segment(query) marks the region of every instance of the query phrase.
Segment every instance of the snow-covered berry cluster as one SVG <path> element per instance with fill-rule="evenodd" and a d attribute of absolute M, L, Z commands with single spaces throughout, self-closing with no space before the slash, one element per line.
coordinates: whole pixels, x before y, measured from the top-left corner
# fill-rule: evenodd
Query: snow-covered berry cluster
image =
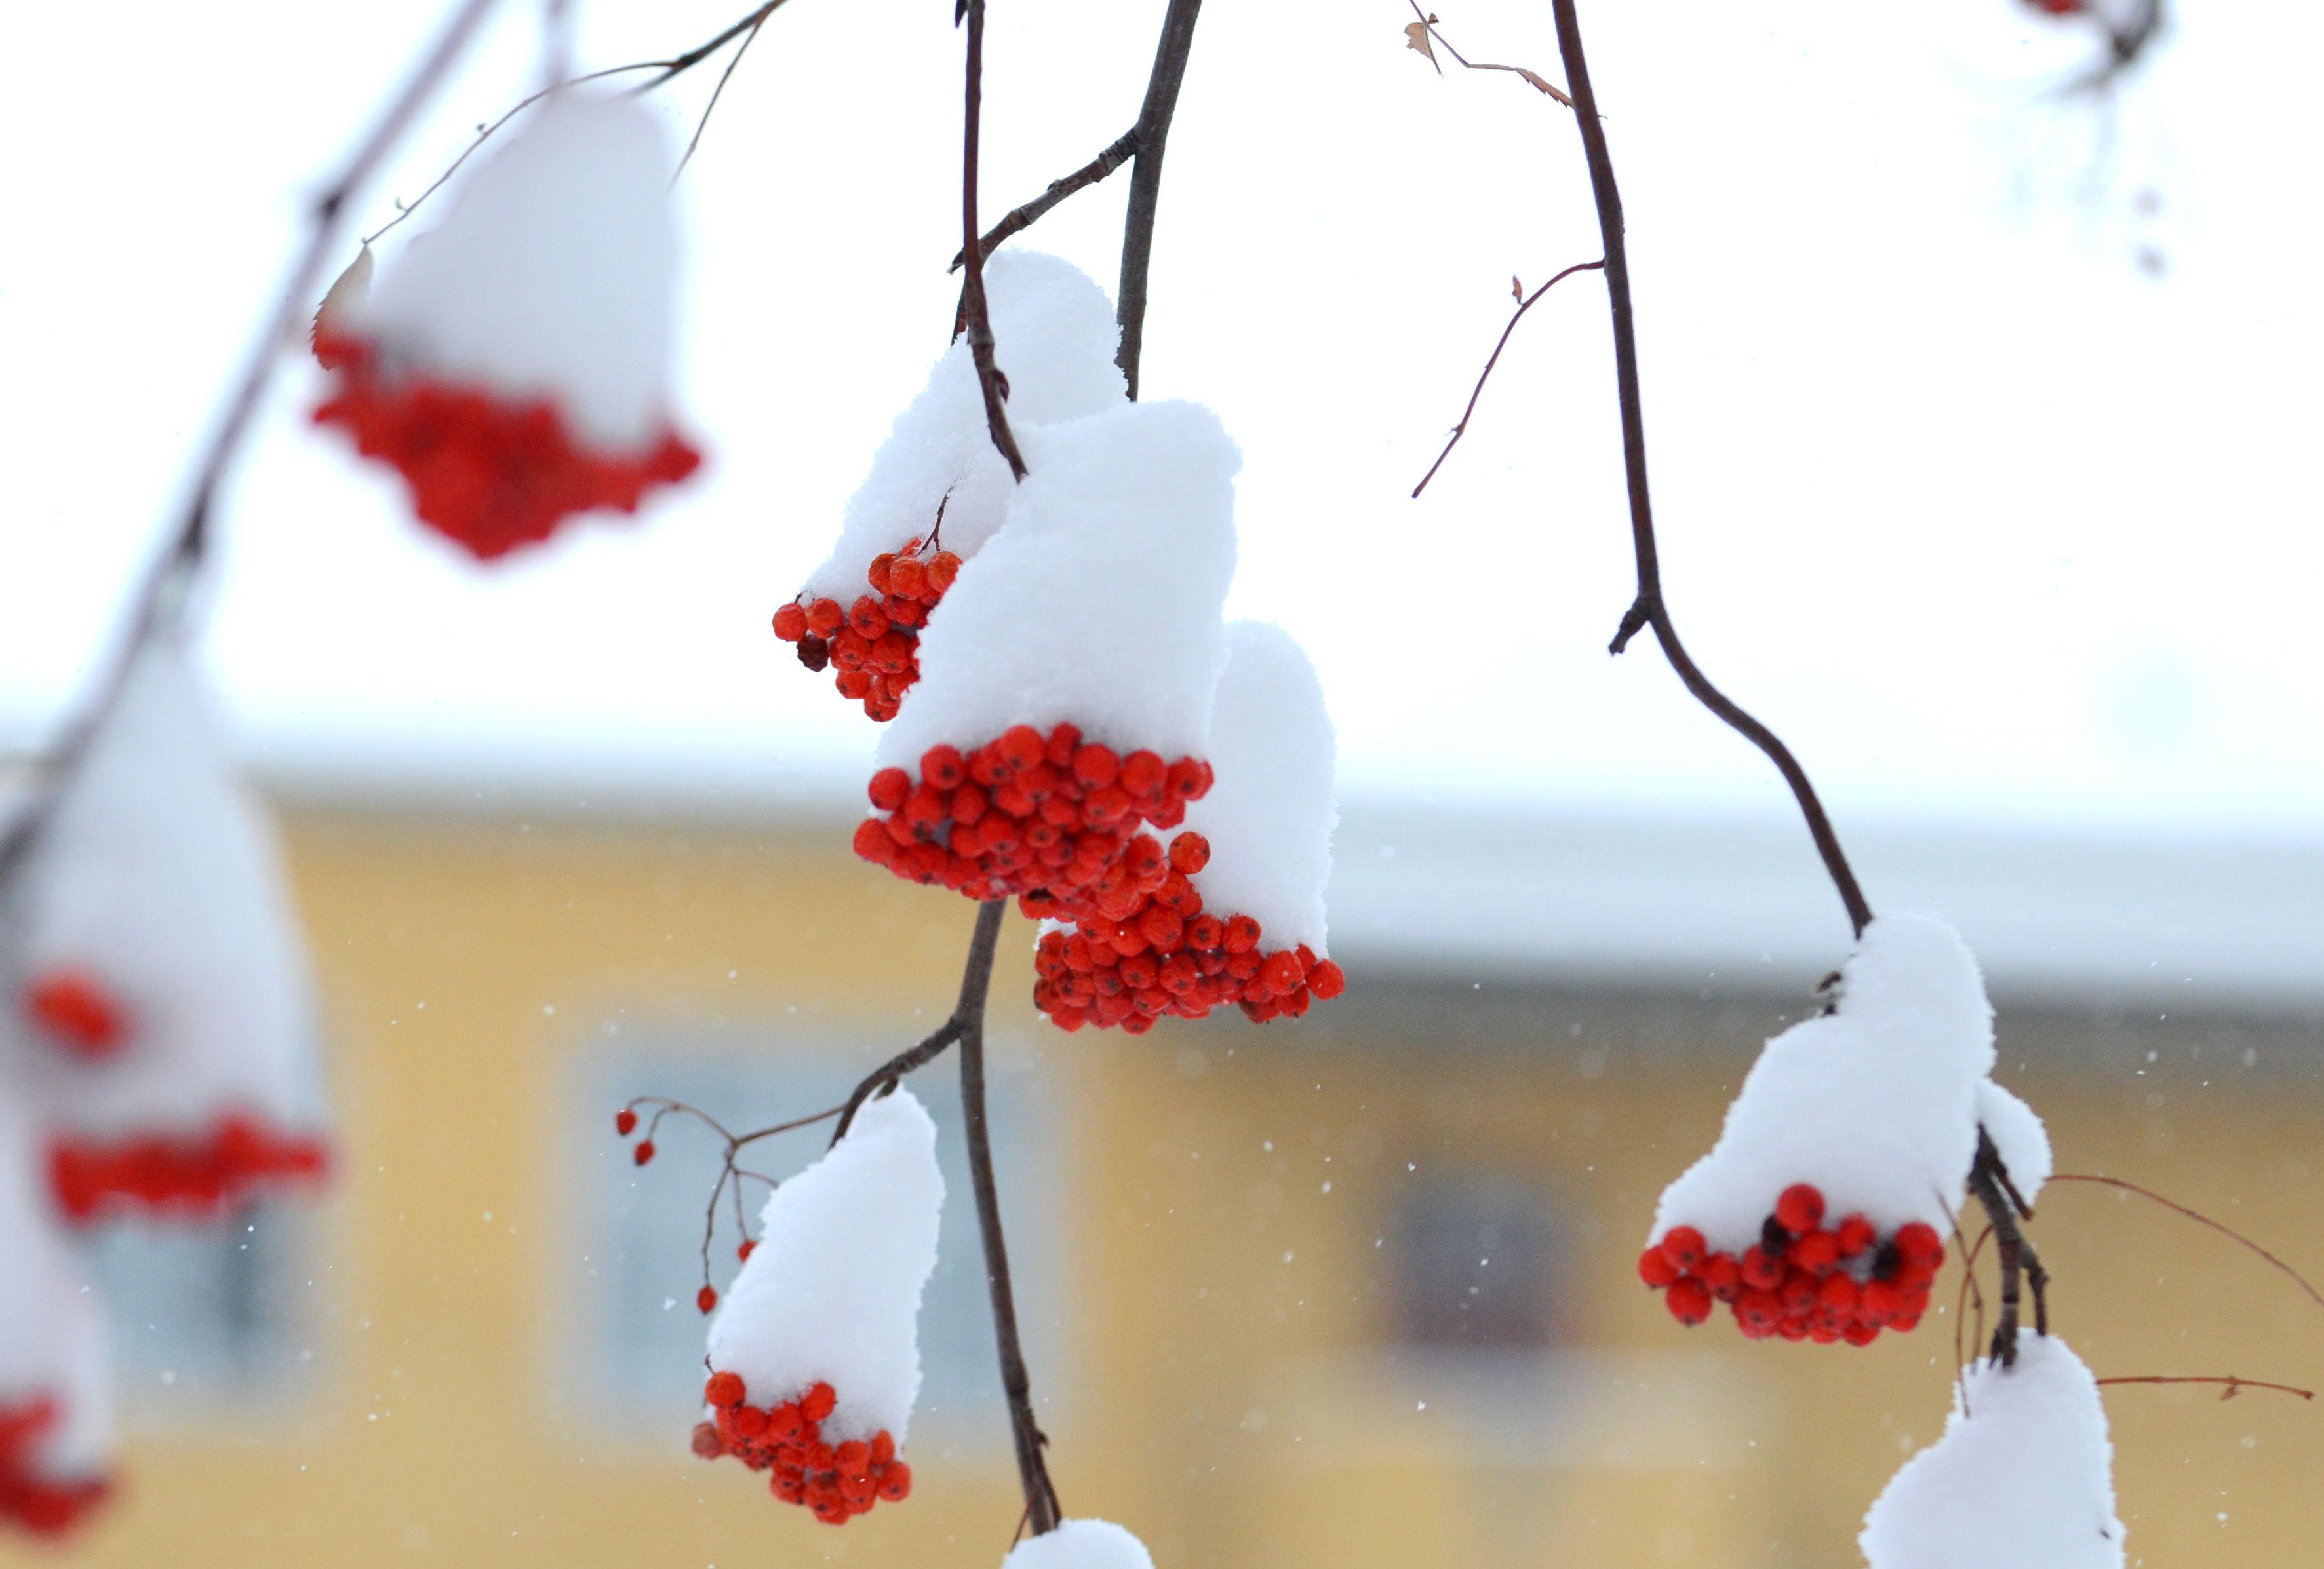
<path fill-rule="evenodd" d="M 320 1139 L 278 1130 L 254 1116 L 228 1114 L 211 1125 L 185 1136 L 148 1133 L 115 1140 L 61 1133 L 52 1137 L 49 1149 L 51 1182 L 55 1198 L 67 1219 L 88 1224 L 115 1209 L 172 1214 L 197 1219 L 213 1218 L 253 1191 L 321 1180 L 328 1168 L 327 1148 Z"/>
<path fill-rule="evenodd" d="M 632 514 L 650 488 L 684 482 L 701 463 L 700 453 L 672 431 L 634 452 L 598 450 L 576 436 L 556 402 L 545 397 L 512 400 L 484 384 L 402 373 L 386 364 L 376 344 L 321 330 L 314 341 L 318 361 L 335 368 L 332 392 L 312 413 L 315 424 L 345 429 L 361 455 L 395 467 L 407 481 L 416 518 L 485 561 L 549 538 L 568 516 L 600 509 Z"/>
<path fill-rule="evenodd" d="M 312 348 L 330 380 L 314 421 L 346 432 L 361 456 L 393 466 L 408 484 L 418 519 L 485 561 L 549 538 L 567 518 L 597 509 L 632 514 L 650 491 L 684 481 L 701 465 L 700 454 L 675 430 L 668 406 L 678 249 L 669 196 L 670 161 L 667 133 L 650 109 L 622 96 L 568 89 L 549 95 L 449 193 L 444 220 L 388 261 L 374 290 L 367 246 L 327 295 L 316 315 Z"/>
<path fill-rule="evenodd" d="M 705 1399 L 715 1415 L 695 1427 L 691 1447 L 702 1458 L 735 1457 L 752 1469 L 770 1473 L 770 1490 L 779 1500 L 809 1508 L 819 1521 L 838 1526 L 871 1510 L 880 1500 L 899 1503 L 909 1496 L 912 1479 L 909 1464 L 897 1456 L 894 1437 L 883 1428 L 866 1439 L 851 1439 L 835 1445 L 823 1438 L 822 1425 L 836 1409 L 836 1393 L 829 1383 L 818 1382 L 794 1398 L 753 1407 L 744 1381 L 732 1372 L 717 1372 L 707 1381 Z"/>
<path fill-rule="evenodd" d="M 1016 725 L 971 752 L 941 743 L 921 755 L 917 776 L 899 766 L 883 767 L 872 777 L 867 794 L 878 813 L 858 825 L 853 842 L 857 854 L 912 881 L 946 886 L 978 900 L 1019 895 L 1028 914 L 1048 915 L 1072 909 L 1129 855 L 1142 823 L 1167 829 L 1184 821 L 1186 804 L 1208 792 L 1213 774 L 1207 763 L 1187 756 L 1167 762 L 1157 751 L 1137 750 L 1123 756 L 1103 744 L 1084 742 L 1076 725 L 1059 722 L 1045 735 L 1029 725 Z"/>
<path fill-rule="evenodd" d="M 1122 859 L 1065 913 L 1073 924 L 1043 932 L 1036 950 L 1037 1008 L 1068 1032 L 1090 1024 L 1142 1034 L 1165 1014 L 1198 1021 L 1217 1006 L 1236 1005 L 1254 1022 L 1305 1014 L 1313 1000 L 1330 1000 L 1345 989 L 1339 965 L 1318 958 L 1306 944 L 1268 950 L 1259 922 L 1246 914 L 1220 915 L 1207 911 L 1194 878 L 1209 862 L 1211 848 L 1203 835 L 1188 830 L 1175 834 L 1166 853 L 1153 835 L 1138 835 Z"/>
<path fill-rule="evenodd" d="M 1718 1303 L 1727 1304 L 1744 1336 L 1869 1345 L 1884 1329 L 1909 1332 L 1927 1309 L 1930 1289 L 1945 1254 L 1934 1228 L 1915 1220 L 1884 1239 L 1863 1215 L 1850 1214 L 1827 1228 L 1823 1196 L 1812 1184 L 1795 1184 L 1784 1190 L 1762 1227 L 1761 1239 L 1738 1253 L 1711 1249 L 1693 1225 L 1674 1225 L 1639 1256 L 1638 1273 L 1646 1285 L 1665 1293 L 1665 1306 L 1678 1322 L 1690 1327 L 1708 1320 Z"/>
<path fill-rule="evenodd" d="M 779 607 L 772 618 L 777 637 L 794 645 L 800 663 L 812 672 L 836 667 L 835 686 L 843 697 L 861 702 L 868 717 L 878 722 L 895 717 L 904 693 L 919 677 L 917 651 L 921 626 L 959 573 L 961 557 L 941 547 L 923 555 L 926 541 L 915 537 L 895 551 L 875 555 L 864 574 L 869 591 L 844 606 L 835 598 L 802 596 Z"/>
<path fill-rule="evenodd" d="M 18 1404 L 0 1403 L 0 1518 L 36 1537 L 53 1537 L 64 1534 L 106 1500 L 113 1488 L 104 1476 L 61 1478 L 45 1473 L 34 1459 L 38 1449 L 59 1427 L 60 1411 L 53 1399 L 43 1396 Z"/>

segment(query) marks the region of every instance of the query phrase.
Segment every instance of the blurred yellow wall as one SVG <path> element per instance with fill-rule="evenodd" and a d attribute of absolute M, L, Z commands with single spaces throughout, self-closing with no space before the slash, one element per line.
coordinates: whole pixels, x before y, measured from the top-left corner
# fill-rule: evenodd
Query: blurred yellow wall
<path fill-rule="evenodd" d="M 1952 1359 L 1950 1313 L 1868 1350 L 1742 1342 L 1728 1326 L 1681 1331 L 1631 1274 L 1656 1191 L 1713 1137 L 1727 1093 L 1785 1005 L 1674 986 L 1666 996 L 1355 971 L 1349 996 L 1297 1026 L 1167 1025 L 1143 1040 L 1056 1035 L 1029 1014 L 1029 931 L 1014 918 L 997 983 L 998 1097 L 1041 1080 L 1056 1165 L 1056 1232 L 1011 1239 L 1056 1271 L 1071 1348 L 1065 1365 L 1036 1366 L 1067 1509 L 1130 1524 L 1167 1569 L 1348 1564 L 1846 1569 L 1860 1513 L 1900 1461 L 1942 1427 Z M 570 1290 L 587 1190 L 568 1180 L 576 1140 L 622 1151 L 564 1060 L 596 1021 L 639 1013 L 765 1043 L 756 1067 L 779 1091 L 799 1019 L 857 1042 L 864 1068 L 917 1036 L 950 1005 L 969 908 L 856 864 L 834 824 L 728 828 L 336 810 L 290 815 L 299 896 L 320 968 L 345 1163 L 309 1233 L 307 1352 L 278 1392 L 168 1404 L 132 1438 L 122 1502 L 76 1545 L 91 1564 L 359 1569 L 391 1564 L 719 1565 L 826 1559 L 920 1568 L 997 1565 L 1019 1509 L 1002 1433 L 913 1450 L 915 1497 L 835 1531 L 768 1499 L 747 1473 L 687 1457 L 683 1417 L 665 1431 L 613 1421 L 578 1394 Z M 2030 1012 L 2004 1003 L 2003 1060 L 2051 1124 L 2064 1169 L 2130 1175 L 2210 1212 L 2324 1274 L 2324 1033 L 2306 1023 Z M 2054 1273 L 2054 1320 L 2099 1373 L 2226 1373 L 2324 1386 L 2324 1311 L 2227 1242 L 2170 1214 L 2089 1188 L 2046 1194 L 2034 1234 Z M 2324 1411 L 2281 1396 L 2139 1388 L 2108 1391 L 2134 1564 L 2310 1563 L 2324 1532 Z M 1538 1188 L 1570 1249 L 1545 1347 L 1450 1351 L 1406 1342 L 1383 1272 L 1406 1187 L 1451 1170 Z M 673 1134 L 651 1179 L 708 1188 L 711 1158 Z M 949 1061 L 915 1081 L 930 1100 L 953 1093 Z M 45 1561 L 8 1542 L 0 1563 Z"/>

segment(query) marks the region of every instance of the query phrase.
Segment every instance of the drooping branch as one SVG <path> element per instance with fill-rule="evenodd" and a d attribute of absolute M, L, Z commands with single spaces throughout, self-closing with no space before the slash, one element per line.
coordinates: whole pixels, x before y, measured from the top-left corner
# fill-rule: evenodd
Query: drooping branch
<path fill-rule="evenodd" d="M 2224 1386 L 2219 1399 L 2224 1401 L 2234 1398 L 2244 1389 L 2259 1389 L 2282 1392 L 2308 1400 L 2315 1399 L 2315 1391 L 2282 1383 L 2228 1375 L 2126 1375 L 2096 1379 L 2095 1382 L 2100 1387 L 2139 1384 L 2146 1385 L 2213 1384 Z"/>
<path fill-rule="evenodd" d="M 1581 271 L 1604 269 L 1603 260 L 1572 265 L 1558 272 L 1529 294 L 1523 295 L 1480 373 L 1462 416 L 1434 463 L 1410 493 L 1416 500 L 1434 478 L 1462 436 L 1500 355 L 1524 315 L 1554 285 L 1564 279 Z"/>
<path fill-rule="evenodd" d="M 1138 142 L 1135 126 L 1108 146 L 1086 164 L 1047 186 L 1043 195 L 1013 209 L 982 236 L 979 243 L 982 255 L 987 259 L 1009 238 L 1026 229 L 1068 197 L 1100 181 L 1130 160 Z M 964 263 L 964 252 L 956 252 L 948 270 L 958 271 Z"/>
<path fill-rule="evenodd" d="M 337 238 L 340 216 L 352 196 L 371 178 L 470 41 L 497 0 L 461 0 L 309 212 L 309 234 L 293 258 L 281 289 L 230 387 L 220 421 L 199 454 L 188 496 L 166 547 L 140 580 L 122 636 L 85 707 L 45 757 L 37 790 L 0 837 L 0 895 L 5 890 L 53 817 L 60 794 L 112 711 L 143 647 L 163 625 L 181 616 L 208 546 L 217 491 L 247 436 L 286 345 L 297 340 Z"/>
<path fill-rule="evenodd" d="M 2324 1307 L 2324 1296 L 2306 1277 L 2259 1243 L 2212 1217 L 2126 1179 L 2100 1175 L 2055 1172 L 2049 1179 L 2051 1183 L 2075 1183 L 2107 1187 L 2140 1197 L 2218 1232 L 2254 1253 L 2291 1280 L 2319 1307 Z"/>
<path fill-rule="evenodd" d="M 1969 1178 L 1969 1188 L 1985 1209 L 1996 1245 L 1997 1264 L 2000 1279 L 1999 1308 L 1988 1355 L 2005 1366 L 2015 1365 L 2021 1309 L 2021 1274 L 2034 1298 L 2036 1334 L 2047 1335 L 2046 1271 L 2020 1225 L 2021 1213 L 2030 1215 L 2006 1178 L 2006 1166 L 1989 1136 L 1980 1127 L 1977 1151 Z"/>
<path fill-rule="evenodd" d="M 962 310 L 972 356 L 978 372 L 991 438 L 1018 480 L 1028 473 L 1005 411 L 1006 382 L 994 362 L 994 344 L 983 278 L 984 253 L 980 243 L 978 197 L 984 0 L 960 0 L 960 14 L 966 24 L 964 107 L 962 189 L 963 252 L 966 257 Z"/>
<path fill-rule="evenodd" d="M 1573 0 L 1552 0 L 1556 28 L 1601 232 L 1614 342 L 1618 402 L 1637 579 L 1637 594 L 1609 648 L 1618 655 L 1639 629 L 1651 627 L 1674 669 L 1694 698 L 1766 753 L 1789 784 L 1857 935 L 1860 935 L 1873 916 L 1827 814 L 1806 773 L 1784 743 L 1766 726 L 1725 696 L 1697 666 L 1679 639 L 1664 596 L 1649 493 L 1640 381 L 1621 205 L 1603 125 L 1595 102 Z"/>
<path fill-rule="evenodd" d="M 1164 156 L 1201 6 L 1201 0 L 1169 0 L 1144 103 L 1132 134 L 1136 140 L 1135 163 L 1131 171 L 1117 303 L 1120 336 L 1117 358 L 1132 400 L 1138 397 L 1152 248 Z"/>

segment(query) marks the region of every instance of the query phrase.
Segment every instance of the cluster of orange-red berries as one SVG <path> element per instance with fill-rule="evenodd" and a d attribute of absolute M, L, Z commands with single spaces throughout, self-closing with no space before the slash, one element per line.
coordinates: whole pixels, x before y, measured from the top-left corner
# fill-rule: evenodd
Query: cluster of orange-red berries
<path fill-rule="evenodd" d="M 42 1537 L 60 1535 L 104 1501 L 111 1488 L 102 1478 L 61 1482 L 41 1476 L 32 1459 L 33 1446 L 57 1424 L 59 1413 L 53 1399 L 43 1397 L 21 1405 L 0 1407 L 0 1517 Z"/>
<path fill-rule="evenodd" d="M 916 537 L 897 551 L 874 556 L 866 573 L 869 592 L 844 607 L 835 598 L 798 599 L 780 607 L 772 617 L 776 636 L 796 645 L 798 660 L 811 672 L 836 667 L 835 687 L 844 697 L 861 701 L 869 718 L 882 722 L 896 715 L 903 694 L 919 677 L 917 652 L 920 627 L 955 579 L 962 564 L 960 556 L 941 548 L 923 559 L 920 553 L 924 541 Z"/>
<path fill-rule="evenodd" d="M 60 970 L 41 975 L 25 987 L 22 1000 L 24 1012 L 47 1039 L 75 1054 L 94 1061 L 113 1056 L 126 1036 L 126 1024 L 123 1011 L 107 989 L 94 977 L 79 971 Z"/>
<path fill-rule="evenodd" d="M 857 854 L 910 880 L 949 887 L 979 901 L 1017 895 L 1028 916 L 1066 918 L 1130 851 L 1141 823 L 1172 829 L 1183 821 L 1186 803 L 1206 794 L 1213 780 L 1209 765 L 1188 756 L 1168 763 L 1150 749 L 1120 755 L 1106 746 L 1083 742 L 1078 728 L 1065 722 L 1047 734 L 1021 724 L 972 752 L 940 744 L 923 754 L 917 780 L 902 767 L 882 768 L 869 782 L 869 800 L 881 813 L 859 824 L 853 840 Z"/>
<path fill-rule="evenodd" d="M 1316 957 L 1305 944 L 1267 951 L 1259 922 L 1248 915 L 1208 913 L 1191 878 L 1209 863 L 1210 845 L 1201 834 L 1185 830 L 1173 837 L 1167 852 L 1153 836 L 1140 833 L 1099 880 L 1058 910 L 1073 927 L 1044 933 L 1037 948 L 1035 1004 L 1056 1025 L 1071 1032 L 1088 1023 L 1142 1034 L 1163 1014 L 1202 1020 L 1213 1007 L 1235 1003 L 1253 1021 L 1305 1014 L 1313 1000 L 1336 998 L 1345 986 L 1339 965 Z"/>
<path fill-rule="evenodd" d="M 836 1394 L 830 1384 L 818 1381 L 799 1397 L 761 1408 L 749 1405 L 745 1381 L 731 1372 L 718 1372 L 708 1379 L 705 1397 L 715 1416 L 696 1427 L 692 1440 L 693 1452 L 706 1460 L 731 1454 L 753 1470 L 770 1472 L 770 1491 L 780 1500 L 810 1508 L 817 1519 L 837 1526 L 871 1510 L 878 1500 L 899 1503 L 910 1495 L 910 1466 L 896 1455 L 895 1441 L 884 1428 L 870 1437 L 832 1445 L 822 1439 L 821 1425 L 835 1408 Z"/>
<path fill-rule="evenodd" d="M 1927 1308 L 1932 1283 L 1943 1261 L 1945 1248 L 1932 1226 L 1911 1221 L 1884 1242 L 1866 1217 L 1852 1214 L 1827 1230 L 1823 1197 L 1812 1184 L 1786 1188 L 1763 1227 L 1761 1241 L 1738 1254 L 1710 1251 L 1701 1232 L 1691 1225 L 1675 1225 L 1639 1257 L 1638 1274 L 1649 1287 L 1664 1291 L 1672 1316 L 1689 1327 L 1708 1320 L 1719 1302 L 1728 1303 L 1744 1336 L 1869 1345 L 1886 1327 L 1903 1333 L 1914 1327 Z"/>
<path fill-rule="evenodd" d="M 108 1142 L 74 1136 L 53 1138 L 48 1152 L 52 1192 L 68 1218 L 78 1224 L 95 1220 L 116 1200 L 132 1200 L 145 1209 L 175 1209 L 201 1218 L 214 1216 L 254 1188 L 278 1179 L 320 1180 L 327 1166 L 325 1146 L 314 1140 L 277 1133 L 257 1118 L 235 1113 L 220 1119 L 205 1137 L 167 1137 L 151 1134 Z"/>
<path fill-rule="evenodd" d="M 650 487 L 683 481 L 700 465 L 700 454 L 672 432 L 639 456 L 612 456 L 576 444 L 558 408 L 546 399 L 512 402 L 483 387 L 383 375 L 374 346 L 364 339 L 318 330 L 314 340 L 315 357 L 337 378 L 331 396 L 314 411 L 315 423 L 346 428 L 363 455 L 394 465 L 409 482 L 417 518 L 486 560 L 549 537 L 567 516 L 601 507 L 632 513 Z"/>

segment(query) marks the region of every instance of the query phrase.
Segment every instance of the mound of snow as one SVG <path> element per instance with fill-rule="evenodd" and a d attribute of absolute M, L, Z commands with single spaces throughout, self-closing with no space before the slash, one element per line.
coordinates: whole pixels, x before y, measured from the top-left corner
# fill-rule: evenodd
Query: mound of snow
<path fill-rule="evenodd" d="M 1069 423 L 1019 433 L 1029 472 L 1011 498 L 1007 526 L 965 564 L 922 631 L 918 652 L 923 674 L 882 735 L 878 761 L 916 773 L 925 752 L 941 742 L 973 752 L 1019 723 L 1044 731 L 1063 721 L 1079 726 L 1084 739 L 1125 752 L 1147 748 L 1167 758 L 1204 756 L 1214 689 L 1225 658 L 1222 606 L 1234 569 L 1233 481 L 1241 456 L 1211 410 L 1189 402 L 1138 403 Z"/>
<path fill-rule="evenodd" d="M 1871 1507 L 1858 1541 L 1871 1569 L 2122 1569 L 2126 1530 L 2115 1514 L 2109 1431 L 2093 1376 L 2061 1339 L 2021 1329 L 2015 1366 L 1982 1363 L 1968 1375 L 1941 1438 L 1907 1462 Z"/>
<path fill-rule="evenodd" d="M 66 1528 L 106 1490 L 111 1468 L 112 1410 L 102 1312 L 69 1246 L 50 1219 L 43 1186 L 36 1170 L 38 1142 L 17 1107 L 0 1107 L 0 1513 L 40 1533 Z"/>
<path fill-rule="evenodd" d="M 1335 791 L 1335 734 L 1314 667 L 1294 637 L 1272 622 L 1238 621 L 1227 627 L 1227 663 L 1215 693 L 1208 755 L 1215 777 L 1210 793 L 1188 805 L 1185 826 L 1208 840 L 1210 862 L 1191 878 L 1207 910 L 1219 914 L 1247 914 L 1260 922 L 1263 947 L 1270 950 L 1306 944 L 1320 957 L 1326 953 L 1324 891 L 1331 872 L 1332 838 L 1338 818 Z"/>
<path fill-rule="evenodd" d="M 830 1384 L 837 1401 L 821 1431 L 825 1442 L 868 1441 L 883 1430 L 902 1445 L 921 1379 L 917 1328 L 922 1292 L 935 1267 L 944 1186 L 935 1153 L 936 1129 L 924 1107 L 908 1090 L 899 1089 L 861 1107 L 847 1135 L 815 1163 L 775 1189 L 762 1209 L 761 1236 L 709 1324 L 707 1346 L 710 1369 L 741 1377 L 754 1405 L 798 1399 L 817 1382 Z"/>
<path fill-rule="evenodd" d="M 1154 1569 L 1151 1555 L 1136 1537 L 1118 1525 L 1094 1519 L 1072 1519 L 1062 1520 L 1053 1531 L 1024 1539 L 1005 1557 L 1003 1569 Z"/>
<path fill-rule="evenodd" d="M 1990 1078 L 1978 1087 L 1978 1119 L 1991 1139 L 2018 1193 L 2029 1207 L 2037 1202 L 2037 1196 L 2054 1170 L 2052 1150 L 2043 1121 L 2023 1099 Z"/>
<path fill-rule="evenodd" d="M 272 827 L 233 775 L 211 708 L 175 638 L 157 634 L 137 653 L 122 691 L 24 867 L 9 911 L 8 955 L 19 1085 L 52 1142 L 111 1149 L 146 1140 L 208 1148 L 231 1133 L 236 1158 L 280 1155 L 286 1148 L 318 1152 L 322 1123 L 310 980 Z"/>
<path fill-rule="evenodd" d="M 669 191 L 673 163 L 669 139 L 656 113 L 625 94 L 563 89 L 521 117 L 447 194 L 443 220 L 383 262 L 367 298 L 337 298 L 320 326 L 374 340 L 391 372 L 432 381 L 481 384 L 515 403 L 544 399 L 558 407 L 586 441 L 612 453 L 650 448 L 668 427 L 678 244 Z"/>
<path fill-rule="evenodd" d="M 1780 1193 L 1795 1182 L 1816 1186 L 1832 1215 L 1862 1214 L 1885 1235 L 1915 1220 L 1946 1234 L 1974 1158 L 1980 1090 L 1994 1062 L 1992 1013 L 1976 961 L 1952 929 L 1932 915 L 1882 914 L 1868 926 L 1844 969 L 1833 1012 L 1803 1021 L 1767 1042 L 1730 1106 L 1716 1146 L 1662 1195 L 1650 1241 L 1681 1223 L 1699 1228 L 1712 1249 L 1739 1252 L 1757 1240 Z"/>
<path fill-rule="evenodd" d="M 964 335 L 935 364 L 926 386 L 897 419 L 863 482 L 849 502 L 835 549 L 804 585 L 807 598 L 831 598 L 845 607 L 866 592 L 867 571 L 875 555 L 897 550 L 909 537 L 927 538 L 942 509 L 941 545 L 965 560 L 1002 526 L 1016 482 L 990 437 L 982 389 Z M 1034 251 L 1002 250 L 986 262 L 984 273 L 998 364 L 1008 378 L 1008 416 L 1021 442 L 1028 429 L 1102 413 L 1126 403 L 1124 379 L 1113 361 L 1120 339 L 1112 306 L 1102 287 L 1067 261 Z"/>

